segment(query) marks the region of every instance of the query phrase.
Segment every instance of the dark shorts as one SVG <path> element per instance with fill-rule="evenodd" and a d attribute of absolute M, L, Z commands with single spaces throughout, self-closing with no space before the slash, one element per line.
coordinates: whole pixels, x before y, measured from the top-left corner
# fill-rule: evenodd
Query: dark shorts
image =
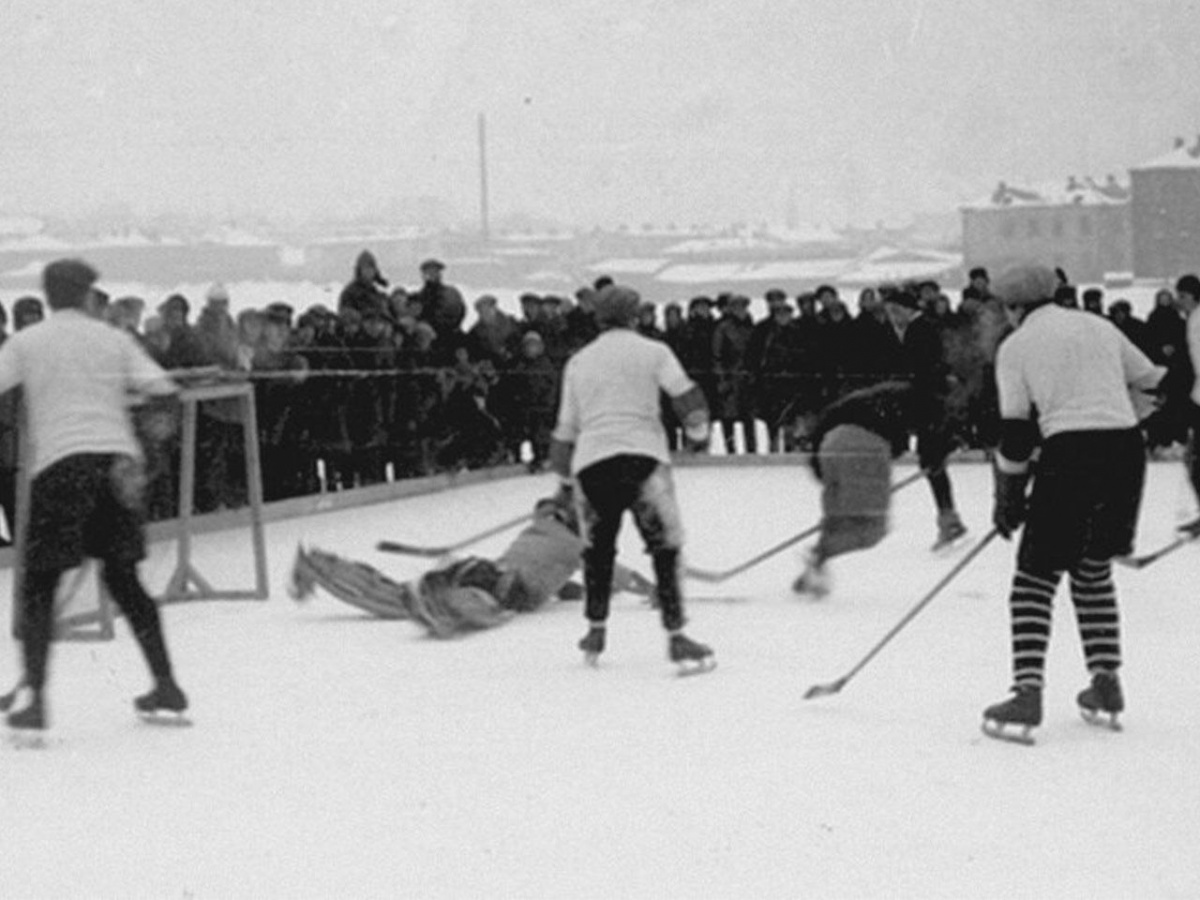
<path fill-rule="evenodd" d="M 1068 570 L 1083 559 L 1106 560 L 1132 552 L 1146 469 L 1145 449 L 1140 430 L 1069 432 L 1053 436 L 1045 442 L 1036 465 L 1027 518 L 1017 556 L 1020 569 L 1037 575 Z"/>
<path fill-rule="evenodd" d="M 145 557 L 142 505 L 137 491 L 138 465 L 130 457 L 112 454 L 78 454 L 60 460 L 35 476 L 31 486 L 30 514 L 24 544 L 24 565 L 28 571 L 65 570 L 78 565 L 87 557 L 117 562 L 137 562 Z"/>

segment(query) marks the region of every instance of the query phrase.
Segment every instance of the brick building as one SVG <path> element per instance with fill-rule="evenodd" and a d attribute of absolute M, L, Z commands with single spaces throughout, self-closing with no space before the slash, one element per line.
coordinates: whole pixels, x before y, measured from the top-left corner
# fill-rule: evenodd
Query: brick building
<path fill-rule="evenodd" d="M 1108 272 L 1127 272 L 1132 268 L 1133 248 L 1130 217 L 1130 189 L 1111 175 L 1101 184 L 1090 178 L 1069 178 L 1059 183 L 1020 187 L 1001 182 L 986 199 L 962 207 L 964 266 L 984 266 L 996 272 L 1018 261 L 1029 260 L 1064 269 L 1074 281 L 1100 281 Z"/>
<path fill-rule="evenodd" d="M 1177 139 L 1173 151 L 1131 170 L 1132 200 L 1130 206 L 1133 264 L 1133 273 L 1140 278 L 1173 278 L 1182 273 L 1200 268 L 1200 140 L 1188 147 L 1183 139 Z"/>

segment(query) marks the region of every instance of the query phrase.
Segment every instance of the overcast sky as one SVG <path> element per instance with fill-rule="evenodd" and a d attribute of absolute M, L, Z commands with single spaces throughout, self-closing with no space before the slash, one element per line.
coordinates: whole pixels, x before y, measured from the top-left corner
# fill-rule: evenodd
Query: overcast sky
<path fill-rule="evenodd" d="M 522 210 L 572 223 L 783 221 L 790 193 L 805 220 L 832 223 L 902 220 L 912 211 L 948 209 L 985 193 L 997 182 L 1117 173 L 1168 150 L 1173 136 L 1200 132 L 1200 4 L 1178 0 L 407 0 L 3 0 L 0 59 L 0 212 L 54 212 L 125 202 L 138 214 L 170 210 L 300 216 L 360 210 L 405 195 L 440 194 L 468 221 L 478 210 L 477 114 L 487 115 L 493 216 Z"/>

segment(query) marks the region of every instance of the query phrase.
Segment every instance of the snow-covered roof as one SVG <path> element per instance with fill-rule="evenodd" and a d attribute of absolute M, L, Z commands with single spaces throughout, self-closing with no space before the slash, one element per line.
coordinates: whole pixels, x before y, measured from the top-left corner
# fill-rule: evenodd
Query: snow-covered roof
<path fill-rule="evenodd" d="M 1133 168 L 1137 171 L 1161 169 L 1200 169 L 1200 156 L 1194 155 L 1192 151 L 1200 148 L 1200 143 L 1193 147 L 1184 145 L 1178 146 L 1169 152 Z"/>
<path fill-rule="evenodd" d="M 1079 179 L 1073 178 L 1036 183 L 1029 185 L 1016 185 L 1002 182 L 988 195 L 975 201 L 964 204 L 963 208 L 976 210 L 1087 205 L 1094 206 L 1123 204 L 1129 201 L 1129 187 L 1112 178 L 1103 186 L 1090 177 Z"/>
<path fill-rule="evenodd" d="M 610 258 L 587 266 L 589 271 L 614 275 L 621 274 L 654 274 L 668 264 L 669 260 L 661 258 Z"/>

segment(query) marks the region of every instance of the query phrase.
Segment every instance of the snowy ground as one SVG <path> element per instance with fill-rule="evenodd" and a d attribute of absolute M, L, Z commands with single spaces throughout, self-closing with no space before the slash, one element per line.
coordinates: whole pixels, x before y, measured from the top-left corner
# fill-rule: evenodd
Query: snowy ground
<path fill-rule="evenodd" d="M 1190 711 L 1200 706 L 1195 664 L 1197 549 L 1189 547 L 1144 570 L 1118 572 L 1126 641 L 1127 731 L 1116 735 L 1081 723 L 1072 696 L 1086 683 L 1069 603 L 1061 593 L 1049 671 L 1046 720 L 1033 749 L 987 740 L 977 730 L 981 707 L 1006 695 L 1009 677 L 1005 597 L 1013 547 L 997 541 L 837 696 L 805 702 L 805 689 L 846 673 L 954 562 L 928 553 L 934 523 L 928 490 L 920 483 L 897 494 L 893 534 L 875 550 L 835 561 L 836 592 L 819 604 L 788 596 L 799 557 L 790 551 L 721 586 L 690 584 L 691 634 L 715 645 L 721 665 L 708 677 L 674 678 L 655 616 L 632 597 L 618 597 L 600 669 L 584 668 L 574 647 L 584 628 L 578 604 L 565 604 L 461 641 L 435 642 L 405 623 L 373 620 L 324 595 L 301 607 L 286 597 L 286 576 L 297 540 L 364 559 L 401 578 L 421 571 L 422 562 L 375 553 L 375 539 L 448 542 L 517 514 L 552 483 L 540 476 L 462 488 L 452 492 L 273 524 L 269 529 L 272 596 L 268 602 L 198 602 L 168 606 L 164 613 L 180 679 L 193 698 L 195 728 L 155 728 L 136 721 L 128 701 L 146 685 L 139 657 L 122 624 L 113 643 L 56 645 L 51 691 L 52 737 L 46 750 L 19 750 L 0 740 L 0 895 L 7 897 L 1043 897 L 1194 897 L 1200 894 L 1200 734 Z M 725 569 L 808 525 L 817 514 L 815 485 L 801 468 L 679 469 L 677 478 L 693 564 Z M 1142 521 L 1143 551 L 1170 539 L 1172 526 L 1193 508 L 1179 463 L 1153 464 Z M 244 586 L 252 580 L 245 532 L 198 537 L 197 568 L 218 586 Z M 988 528 L 990 485 L 985 466 L 963 464 L 952 471 L 961 506 L 976 537 Z M 161 547 L 143 570 L 155 590 L 171 574 L 170 548 Z M 0 673 L 16 672 L 16 650 L 4 634 Z M 630 527 L 622 556 L 647 570 Z M 2 573 L 0 614 L 8 621 L 9 574 Z M 501 536 L 477 547 L 488 554 L 505 545 Z"/>

